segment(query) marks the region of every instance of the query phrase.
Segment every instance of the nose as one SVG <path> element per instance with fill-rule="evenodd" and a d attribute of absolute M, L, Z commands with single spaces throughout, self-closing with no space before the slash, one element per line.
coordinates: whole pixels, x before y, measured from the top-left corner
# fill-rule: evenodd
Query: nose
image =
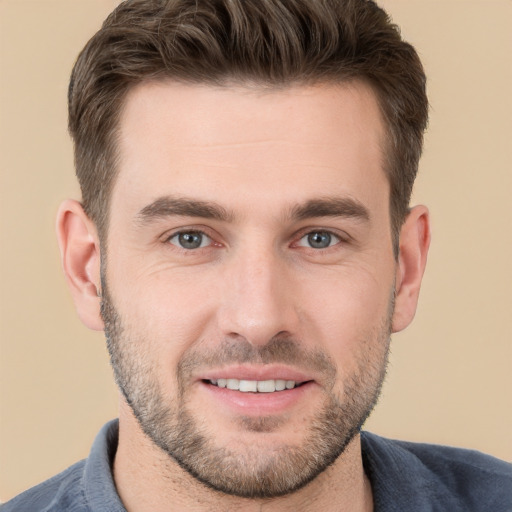
<path fill-rule="evenodd" d="M 227 266 L 222 291 L 221 306 L 218 311 L 218 318 L 219 326 L 223 335 L 229 337 L 242 337 L 252 344 L 261 346 L 266 344 L 274 337 L 278 335 L 297 335 L 298 317 L 294 302 L 294 285 L 293 272 L 285 260 L 270 249 L 263 251 L 233 255 L 231 263 Z"/>

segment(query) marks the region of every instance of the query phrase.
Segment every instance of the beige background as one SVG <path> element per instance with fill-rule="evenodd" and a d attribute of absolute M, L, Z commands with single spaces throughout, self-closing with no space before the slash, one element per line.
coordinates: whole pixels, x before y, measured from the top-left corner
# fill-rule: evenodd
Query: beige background
<path fill-rule="evenodd" d="M 387 0 L 382 2 L 422 56 L 430 79 L 431 122 L 414 201 L 429 204 L 432 213 L 434 237 L 417 319 L 405 333 L 395 336 L 389 377 L 380 404 L 366 427 L 376 432 L 393 437 L 466 446 L 512 460 L 512 269 L 512 57 L 512 0 Z M 1 229 L 0 498 L 6 499 L 86 456 L 99 426 L 116 415 L 116 396 L 101 335 L 87 331 L 76 318 L 61 272 L 53 229 L 55 211 L 60 201 L 67 196 L 78 197 L 73 172 L 71 146 L 66 130 L 66 91 L 69 72 L 75 56 L 116 2 L 112 0 L 0 0 L 0 81 Z"/>

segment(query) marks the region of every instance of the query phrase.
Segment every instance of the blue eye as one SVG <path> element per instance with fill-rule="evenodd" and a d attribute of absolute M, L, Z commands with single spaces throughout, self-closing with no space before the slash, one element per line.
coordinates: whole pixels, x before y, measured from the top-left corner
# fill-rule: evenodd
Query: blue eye
<path fill-rule="evenodd" d="M 211 244 L 211 239 L 205 234 L 201 232 L 197 231 L 186 231 L 177 233 L 170 238 L 169 241 L 170 243 L 179 247 L 183 249 L 192 250 L 205 247 Z"/>
<path fill-rule="evenodd" d="M 324 249 L 336 244 L 340 242 L 340 238 L 333 234 L 329 232 L 325 231 L 312 231 L 306 235 L 301 238 L 298 245 L 304 247 L 309 247 L 315 249 Z"/>

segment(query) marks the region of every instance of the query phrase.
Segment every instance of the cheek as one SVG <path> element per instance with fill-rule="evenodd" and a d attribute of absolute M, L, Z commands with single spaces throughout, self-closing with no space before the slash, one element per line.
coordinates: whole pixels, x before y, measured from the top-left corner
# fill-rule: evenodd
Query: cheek
<path fill-rule="evenodd" d="M 388 327 L 393 286 L 392 273 L 383 273 L 379 280 L 374 272 L 370 273 L 354 269 L 341 273 L 328 280 L 329 284 L 313 293 L 304 294 L 301 301 L 304 306 L 301 310 L 303 321 L 302 325 L 306 338 L 321 344 L 338 366 L 341 373 L 354 370 L 360 357 L 366 357 L 364 353 L 374 350 L 374 346 L 382 343 L 382 336 Z"/>
<path fill-rule="evenodd" d="M 165 360 L 166 370 L 175 366 L 185 351 L 198 341 L 205 338 L 205 331 L 212 315 L 211 298 L 206 281 L 198 276 L 194 278 L 170 272 L 161 271 L 144 275 L 144 279 L 138 279 L 135 275 L 131 280 L 117 279 L 115 288 L 111 286 L 111 292 L 128 335 L 139 343 L 146 354 L 160 367 Z"/>

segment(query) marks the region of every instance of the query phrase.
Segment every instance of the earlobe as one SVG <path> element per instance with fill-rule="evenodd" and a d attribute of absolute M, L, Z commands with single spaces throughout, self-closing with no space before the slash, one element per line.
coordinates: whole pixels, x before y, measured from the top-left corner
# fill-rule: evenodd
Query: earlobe
<path fill-rule="evenodd" d="M 66 279 L 72 295 L 79 317 L 86 326 L 94 330 L 103 330 L 104 327 L 100 312 L 100 248 L 98 234 L 94 224 L 85 213 L 80 203 L 73 200 L 66 200 L 61 205 L 58 211 L 56 229 L 62 264 Z"/>
<path fill-rule="evenodd" d="M 397 332 L 406 328 L 415 316 L 421 283 L 426 264 L 431 235 L 428 209 L 424 206 L 417 206 L 412 208 L 400 232 L 400 249 L 397 268 L 395 287 L 395 306 L 392 323 L 392 331 Z"/>

